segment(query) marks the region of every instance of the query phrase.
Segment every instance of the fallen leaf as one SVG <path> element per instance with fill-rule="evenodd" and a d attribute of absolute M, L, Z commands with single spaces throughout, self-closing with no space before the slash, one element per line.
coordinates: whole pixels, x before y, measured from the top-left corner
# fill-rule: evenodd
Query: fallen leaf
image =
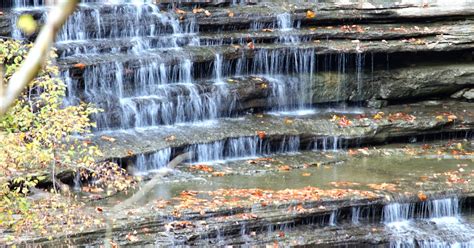
<path fill-rule="evenodd" d="M 133 235 L 130 233 L 129 232 L 126 236 L 126 239 L 131 242 L 137 242 L 139 240 L 137 236 Z"/>
<path fill-rule="evenodd" d="M 205 172 L 210 173 L 214 171 L 214 170 L 211 166 L 199 164 L 197 165 L 191 165 L 190 168 L 192 170 L 202 171 Z"/>
<path fill-rule="evenodd" d="M 255 46 L 253 42 L 249 42 L 247 45 L 247 48 L 252 49 L 252 50 L 255 49 Z"/>
<path fill-rule="evenodd" d="M 201 8 L 194 8 L 192 11 L 194 14 L 204 12 L 205 10 Z"/>
<path fill-rule="evenodd" d="M 75 68 L 79 68 L 77 69 L 85 70 L 83 69 L 87 66 L 83 63 L 77 63 L 72 66 Z"/>
<path fill-rule="evenodd" d="M 220 177 L 225 176 L 225 172 L 213 172 L 212 175 L 215 176 Z"/>
<path fill-rule="evenodd" d="M 302 173 L 302 176 L 307 177 L 311 176 L 311 173 Z"/>
<path fill-rule="evenodd" d="M 349 149 L 348 154 L 351 156 L 357 155 L 359 153 L 355 150 Z"/>
<path fill-rule="evenodd" d="M 421 201 L 425 201 L 429 198 L 422 192 L 419 192 L 417 196 L 418 196 L 418 197 Z"/>
<path fill-rule="evenodd" d="M 384 112 L 379 112 L 375 114 L 372 118 L 372 119 L 377 120 L 381 120 L 383 118 L 384 114 Z"/>
<path fill-rule="evenodd" d="M 211 16 L 211 12 L 207 10 L 204 11 L 204 12 L 207 17 L 210 17 Z"/>
<path fill-rule="evenodd" d="M 116 139 L 112 137 L 107 136 L 103 135 L 105 136 L 101 136 L 101 139 L 109 142 L 113 142 L 112 143 L 116 141 Z"/>
<path fill-rule="evenodd" d="M 229 18 L 230 17 L 234 17 L 234 12 L 230 11 L 228 13 Z"/>
<path fill-rule="evenodd" d="M 292 119 L 286 118 L 285 117 L 284 122 L 287 126 L 288 125 L 293 123 L 294 121 Z"/>
<path fill-rule="evenodd" d="M 345 116 L 342 116 L 339 121 L 338 124 L 340 127 L 345 127 L 350 126 L 352 125 L 352 121 L 348 120 Z"/>
<path fill-rule="evenodd" d="M 266 136 L 266 132 L 264 131 L 257 131 L 257 134 L 260 139 L 264 139 Z"/>
<path fill-rule="evenodd" d="M 452 114 L 447 116 L 449 122 L 452 122 L 457 119 L 457 116 Z"/>
<path fill-rule="evenodd" d="M 186 11 L 182 10 L 178 8 L 176 8 L 175 13 L 178 14 L 182 15 L 186 14 Z"/>
<path fill-rule="evenodd" d="M 311 19 L 316 17 L 316 15 L 314 11 L 308 10 L 306 13 L 306 18 Z"/>

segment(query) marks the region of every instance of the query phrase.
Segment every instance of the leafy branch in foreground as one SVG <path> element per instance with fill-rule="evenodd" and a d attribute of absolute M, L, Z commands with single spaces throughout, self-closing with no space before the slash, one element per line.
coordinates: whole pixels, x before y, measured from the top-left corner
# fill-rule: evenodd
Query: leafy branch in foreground
<path fill-rule="evenodd" d="M 68 18 L 74 11 L 79 0 L 62 0 L 50 13 L 46 23 L 42 28 L 38 36 L 34 45 L 16 73 L 9 78 L 3 77 L 5 76 L 0 77 L 0 116 L 4 115 L 15 102 L 16 98 L 20 96 L 24 89 L 36 76 L 43 66 L 45 60 L 47 60 L 49 52 L 57 33 L 61 28 Z M 5 80 L 13 81 L 5 86 Z"/>
<path fill-rule="evenodd" d="M 90 116 L 100 111 L 89 104 L 82 103 L 67 107 L 63 103 L 66 92 L 66 86 L 59 76 L 58 68 L 51 59 L 47 59 L 37 75 L 15 101 L 14 105 L 0 119 L 0 229 L 6 230 L 11 229 L 18 232 L 27 231 L 40 227 L 44 228 L 44 224 L 37 223 L 35 215 L 41 215 L 54 205 L 63 208 L 68 208 L 74 204 L 65 204 L 65 200 L 53 195 L 57 195 L 56 185 L 60 185 L 56 176 L 60 171 L 71 171 L 80 174 L 84 180 L 94 180 L 103 187 L 115 187 L 109 191 L 125 190 L 131 181 L 123 170 L 113 163 L 97 162 L 96 158 L 102 155 L 97 146 L 91 144 L 85 140 L 95 125 L 91 120 Z M 6 81 L 13 83 L 10 79 L 17 71 L 32 45 L 10 40 L 0 40 L 0 63 L 4 65 L 4 71 L 3 75 Z M 59 200 L 62 204 L 51 202 L 40 208 L 26 198 L 32 188 L 47 178 L 53 189 L 49 198 Z M 55 53 L 51 52 L 48 58 L 55 58 Z"/>

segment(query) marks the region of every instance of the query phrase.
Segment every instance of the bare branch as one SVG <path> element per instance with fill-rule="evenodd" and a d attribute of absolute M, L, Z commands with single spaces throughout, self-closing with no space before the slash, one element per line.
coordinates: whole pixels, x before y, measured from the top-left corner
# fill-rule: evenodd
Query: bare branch
<path fill-rule="evenodd" d="M 116 205 L 113 209 L 113 211 L 118 211 L 132 205 L 136 202 L 140 200 L 142 198 L 156 186 L 156 184 L 160 182 L 161 177 L 167 174 L 169 172 L 160 172 L 162 173 L 158 173 L 137 192 L 131 197 L 120 204 Z M 186 160 L 191 159 L 192 155 L 191 151 L 186 153 L 182 154 L 181 154 L 175 157 L 166 167 L 172 169 L 176 166 L 182 162 Z"/>
<path fill-rule="evenodd" d="M 4 115 L 8 109 L 15 101 L 19 96 L 23 90 L 35 77 L 41 68 L 49 53 L 51 45 L 52 45 L 57 34 L 70 15 L 74 12 L 79 0 L 62 0 L 56 7 L 51 10 L 49 17 L 46 23 L 42 28 L 33 46 L 17 72 L 13 74 L 5 90 L 1 96 L 0 94 L 0 116 Z"/>
<path fill-rule="evenodd" d="M 167 175 L 167 171 L 162 173 L 158 173 L 138 191 L 131 197 L 119 204 L 113 207 L 109 213 L 107 220 L 107 227 L 105 241 L 105 247 L 110 247 L 112 235 L 112 227 L 113 229 L 111 218 L 112 218 L 112 214 L 124 209 L 130 206 L 139 201 L 159 183 L 162 176 Z M 184 161 L 192 158 L 193 154 L 192 152 L 186 152 L 188 153 L 181 154 L 175 157 L 167 166 L 168 168 L 172 169 Z"/>

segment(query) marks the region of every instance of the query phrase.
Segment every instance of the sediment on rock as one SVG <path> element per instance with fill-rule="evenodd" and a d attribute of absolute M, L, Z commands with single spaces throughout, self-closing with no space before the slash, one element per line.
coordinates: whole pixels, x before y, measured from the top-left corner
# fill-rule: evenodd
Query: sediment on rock
<path fill-rule="evenodd" d="M 354 122 L 348 127 L 340 127 L 337 122 L 331 121 L 331 113 L 303 117 L 256 115 L 236 119 L 230 118 L 219 119 L 215 124 L 206 126 L 194 125 L 175 127 L 162 127 L 146 130 L 146 135 L 142 135 L 140 131 L 134 132 L 108 132 L 101 134 L 97 134 L 94 140 L 104 152 L 105 156 L 101 159 L 124 159 L 133 157 L 139 154 L 150 154 L 164 149 L 171 148 L 178 154 L 193 144 L 207 144 L 245 137 L 258 139 L 257 132 L 265 132 L 265 137 L 261 142 L 273 143 L 278 148 L 277 144 L 291 137 L 297 138 L 300 148 L 310 147 L 311 143 L 320 143 L 324 139 L 328 139 L 332 143 L 335 138 L 337 142 L 336 147 L 341 148 L 358 144 L 376 144 L 400 137 L 407 137 L 434 134 L 442 132 L 471 132 L 474 128 L 474 116 L 465 110 L 472 108 L 472 104 L 460 102 L 434 103 L 429 102 L 424 105 L 417 104 L 387 107 L 379 110 L 387 115 L 401 112 L 407 115 L 412 114 L 415 120 L 392 119 L 372 120 L 372 116 L 378 111 L 371 110 L 357 114 L 345 113 L 348 119 Z M 455 120 L 443 115 L 440 109 L 444 109 L 454 116 Z M 112 137 L 114 141 L 110 142 L 108 138 L 101 138 L 101 136 Z M 366 119 L 357 117 L 367 115 Z"/>
<path fill-rule="evenodd" d="M 358 244 L 385 245 L 390 242 L 390 234 L 383 231 L 384 226 L 380 223 L 383 218 L 383 207 L 391 203 L 411 203 L 416 208 L 422 207 L 425 203 L 416 197 L 417 191 L 408 190 L 413 196 L 399 198 L 395 201 L 385 197 L 385 193 L 381 193 L 376 197 L 368 198 L 364 197 L 348 198 L 336 200 L 326 199 L 314 201 L 295 202 L 284 204 L 225 209 L 204 214 L 190 212 L 180 217 L 171 217 L 159 210 L 158 213 L 146 215 L 132 222 L 124 218 L 118 218 L 115 223 L 112 234 L 117 244 L 140 245 L 154 244 L 167 245 L 209 245 L 222 242 L 228 245 L 238 245 L 244 242 L 243 238 L 247 237 L 245 243 L 258 244 L 273 243 L 275 238 L 272 234 L 280 237 L 276 239 L 284 245 L 291 232 L 307 227 L 314 231 L 319 231 L 305 244 L 322 245 L 330 247 L 353 242 Z M 86 232 L 81 232 L 62 237 L 55 237 L 52 241 L 45 238 L 28 240 L 29 243 L 53 246 L 67 241 L 71 245 L 101 245 L 105 236 L 105 229 L 99 229 Z M 438 199 L 462 199 L 464 210 L 472 200 L 473 192 L 469 190 L 447 191 L 440 190 L 429 192 L 425 192 L 430 201 Z M 361 226 L 351 224 L 354 208 L 362 209 L 367 214 L 360 216 L 367 219 L 361 220 L 367 225 Z M 134 235 L 137 239 L 133 241 L 127 239 L 131 230 L 135 230 Z M 366 231 L 373 232 L 376 228 L 380 230 L 370 235 L 372 239 L 368 239 Z M 167 218 L 173 218 L 175 222 L 170 222 Z M 351 235 L 350 239 L 347 235 L 340 235 L 341 233 Z M 331 226 L 333 221 L 338 226 Z M 283 230 L 288 235 L 282 235 Z M 387 195 L 393 195 L 389 191 Z"/>

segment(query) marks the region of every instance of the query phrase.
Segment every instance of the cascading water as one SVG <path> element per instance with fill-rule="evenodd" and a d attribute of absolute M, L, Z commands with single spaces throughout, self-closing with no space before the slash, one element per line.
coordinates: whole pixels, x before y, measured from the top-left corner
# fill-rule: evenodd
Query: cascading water
<path fill-rule="evenodd" d="M 460 213 L 460 206 L 458 198 L 448 198 L 446 199 L 439 199 L 426 201 L 418 205 L 414 203 L 394 203 L 385 206 L 383 210 L 383 221 L 388 232 L 392 234 L 390 245 L 392 247 L 473 247 L 474 241 L 473 228 L 468 224 L 464 222 Z M 435 230 L 430 226 L 435 224 Z"/>
<path fill-rule="evenodd" d="M 292 30 L 293 26 L 292 18 L 290 13 L 283 13 L 277 15 L 278 27 L 283 31 L 288 31 Z"/>
<path fill-rule="evenodd" d="M 195 144 L 189 146 L 183 149 L 193 155 L 191 162 L 200 163 L 206 163 L 237 159 L 252 158 L 260 156 L 268 155 L 274 152 L 279 153 L 293 153 L 300 150 L 300 140 L 298 136 L 293 136 L 285 137 L 277 144 L 271 144 L 267 141 L 256 136 L 254 137 L 245 137 L 233 138 L 222 141 L 217 141 L 209 143 Z M 160 169 L 166 166 L 173 156 L 173 151 L 169 148 L 150 154 L 137 156 L 134 162 L 135 172 L 139 173 L 143 173 L 147 171 Z"/>
<path fill-rule="evenodd" d="M 13 2 L 13 6 L 16 8 L 36 6 L 40 6 L 44 4 L 42 0 L 32 0 L 34 1 L 28 0 L 14 0 Z"/>
<path fill-rule="evenodd" d="M 201 68 L 187 49 L 197 46 L 201 43 L 197 34 L 199 28 L 195 20 L 191 18 L 181 21 L 175 13 L 163 11 L 149 1 L 122 1 L 103 3 L 99 1 L 82 2 L 59 33 L 56 45 L 60 54 L 62 76 L 68 87 L 67 104 L 73 104 L 83 101 L 94 103 L 104 111 L 93 116 L 97 122 L 97 131 L 123 130 L 132 132 L 136 129 L 151 128 L 167 125 L 198 122 L 233 116 L 238 105 L 236 92 L 229 89 L 226 77 L 254 75 L 264 78 L 269 82 L 270 93 L 268 99 L 272 111 L 287 113 L 294 111 L 301 113 L 309 113 L 305 110 L 312 107 L 313 98 L 312 89 L 318 65 L 316 50 L 294 47 L 299 41 L 290 34 L 298 24 L 289 12 L 276 15 L 274 23 L 254 24 L 279 29 L 280 41 L 287 49 L 257 49 L 250 57 L 243 53 L 240 58 L 229 59 L 218 49 L 213 50 L 215 55 L 213 64 L 207 72 L 195 72 L 196 68 Z M 270 151 L 255 149 L 255 141 L 246 141 L 233 150 L 231 142 L 208 145 L 194 145 L 197 161 L 219 160 L 244 156 L 254 156 L 266 154 Z M 156 169 L 169 161 L 168 152 L 151 155 L 140 155 L 137 162 L 140 171 Z M 334 137 L 315 142 L 314 149 L 335 150 L 339 148 L 338 138 Z M 281 152 L 296 151 L 300 145 L 297 139 L 284 142 L 285 146 L 271 151 Z M 48 7 L 39 2 L 34 9 L 35 16 L 42 22 L 47 18 Z M 14 11 L 18 17 L 28 8 L 19 8 Z M 223 40 L 215 39 L 216 43 L 206 45 L 217 46 L 223 44 Z M 16 38 L 23 38 L 22 34 L 16 29 Z"/>

